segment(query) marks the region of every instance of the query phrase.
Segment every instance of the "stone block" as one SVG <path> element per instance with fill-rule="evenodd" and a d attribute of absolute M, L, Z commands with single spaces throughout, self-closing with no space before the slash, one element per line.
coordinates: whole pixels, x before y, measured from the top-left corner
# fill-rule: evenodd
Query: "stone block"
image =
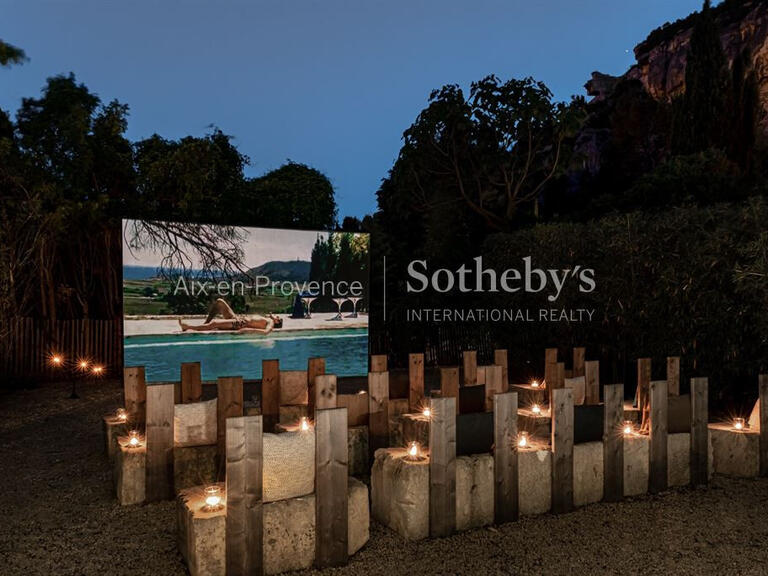
<path fill-rule="evenodd" d="M 357 426 L 348 428 L 348 470 L 350 476 L 368 476 L 370 473 L 370 462 L 369 453 L 368 430 L 368 426 Z"/>
<path fill-rule="evenodd" d="M 574 445 L 573 465 L 574 469 L 574 478 L 573 495 L 574 505 L 581 506 L 601 501 L 603 497 L 604 479 L 603 456 L 603 442 L 589 442 Z"/>
<path fill-rule="evenodd" d="M 417 461 L 406 460 L 406 450 L 402 448 L 377 449 L 371 474 L 372 512 L 373 518 L 392 529 L 403 537 L 410 540 L 418 540 L 429 537 L 429 463 L 427 458 Z"/>
<path fill-rule="evenodd" d="M 267 433 L 263 435 L 263 502 L 269 502 L 306 495 L 314 492 L 315 470 L 315 438 L 314 427 L 307 431 L 295 431 L 276 434 Z"/>
<path fill-rule="evenodd" d="M 217 398 L 207 401 L 185 404 L 175 404 L 174 409 L 174 446 L 195 446 L 217 444 Z"/>
<path fill-rule="evenodd" d="M 215 482 L 218 468 L 217 463 L 217 446 L 214 444 L 207 446 L 174 446 L 174 489 L 177 494 L 182 490 L 196 486 L 208 484 Z"/>
<path fill-rule="evenodd" d="M 552 454 L 549 450 L 536 447 L 518 449 L 518 464 L 519 506 L 521 515 L 534 515 L 546 513 L 551 509 L 551 492 Z"/>
<path fill-rule="evenodd" d="M 279 408 L 279 423 L 282 425 L 290 426 L 298 424 L 301 420 L 302 417 L 308 417 L 308 406 L 305 404 L 300 404 L 298 405 L 281 405 Z"/>
<path fill-rule="evenodd" d="M 226 568 L 226 507 L 212 511 L 206 510 L 205 505 L 204 486 L 198 486 L 181 491 L 177 497 L 177 537 L 180 553 L 185 560 L 191 576 L 225 576 Z M 219 484 L 224 491 L 224 484 Z"/>
<path fill-rule="evenodd" d="M 751 429 L 740 431 L 733 430 L 730 425 L 720 424 L 709 424 L 710 439 L 712 446 L 712 460 L 715 473 L 740 477 L 756 477 L 759 472 L 759 433 Z"/>
<path fill-rule="evenodd" d="M 114 480 L 117 499 L 121 505 L 130 505 L 143 503 L 145 499 L 146 453 L 145 445 L 134 447 L 129 446 L 127 436 L 120 436 L 118 440 L 118 445 L 114 465 Z"/>
<path fill-rule="evenodd" d="M 648 490 L 649 468 L 649 460 L 650 440 L 648 436 L 637 434 L 632 434 L 624 437 L 624 496 L 631 496 L 645 494 Z"/>
<path fill-rule="evenodd" d="M 458 457 L 456 463 L 456 530 L 466 530 L 492 524 L 494 520 L 494 463 L 493 456 L 489 454 L 480 454 L 476 455 Z"/>
<path fill-rule="evenodd" d="M 119 419 L 113 414 L 103 416 L 103 426 L 105 442 L 105 450 L 110 462 L 113 463 L 118 449 L 118 437 L 127 435 L 129 430 L 129 426 L 127 422 Z"/>
<path fill-rule="evenodd" d="M 315 557 L 315 494 L 263 504 L 263 522 L 264 564 L 266 575 L 309 568 L 313 565 Z M 178 545 L 192 576 L 225 576 L 226 548 L 226 508 L 211 513 L 204 509 L 203 486 L 181 491 L 177 499 Z M 348 488 L 348 554 L 353 555 L 368 541 L 370 519 L 368 505 L 368 489 L 362 482 L 350 477 Z"/>

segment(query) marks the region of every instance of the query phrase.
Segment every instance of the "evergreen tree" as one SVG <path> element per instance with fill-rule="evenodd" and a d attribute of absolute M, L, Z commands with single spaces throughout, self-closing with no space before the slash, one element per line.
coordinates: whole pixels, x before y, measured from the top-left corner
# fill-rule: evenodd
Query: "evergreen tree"
<path fill-rule="evenodd" d="M 681 154 L 694 153 L 714 147 L 724 148 L 727 143 L 726 135 L 728 103 L 730 91 L 730 82 L 726 57 L 722 47 L 719 31 L 712 12 L 709 0 L 705 0 L 702 10 L 696 18 L 691 37 L 686 66 L 685 81 L 685 93 L 676 109 L 675 128 L 673 144 L 674 151 Z"/>

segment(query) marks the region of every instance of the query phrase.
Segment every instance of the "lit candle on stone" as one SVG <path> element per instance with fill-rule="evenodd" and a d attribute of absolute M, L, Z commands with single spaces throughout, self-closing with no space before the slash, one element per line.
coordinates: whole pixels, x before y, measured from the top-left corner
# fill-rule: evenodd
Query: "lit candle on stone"
<path fill-rule="evenodd" d="M 125 409 L 122 408 L 118 408 L 116 412 L 116 417 L 119 421 L 124 422 L 128 421 L 127 420 L 127 413 Z"/>
<path fill-rule="evenodd" d="M 221 491 L 220 486 L 214 485 L 204 488 L 205 500 L 205 509 L 208 511 L 213 511 L 221 509 L 223 506 Z"/>
<path fill-rule="evenodd" d="M 518 446 L 521 447 L 527 447 L 528 445 L 528 433 L 524 431 L 519 433 L 518 440 Z"/>
<path fill-rule="evenodd" d="M 407 450 L 408 459 L 412 460 L 416 460 L 420 459 L 421 455 L 421 451 L 419 443 L 415 441 L 411 441 L 408 446 L 408 452 Z"/>
<path fill-rule="evenodd" d="M 136 430 L 131 430 L 129 433 L 129 441 L 128 443 L 130 447 L 141 447 L 141 440 L 139 432 Z"/>
<path fill-rule="evenodd" d="M 532 412 L 537 415 L 541 414 L 541 408 L 538 404 L 534 404 L 532 407 Z"/>
<path fill-rule="evenodd" d="M 93 366 L 92 371 L 93 374 L 98 376 L 102 375 L 104 371 L 104 366 L 100 366 L 96 365 L 98 366 Z"/>
<path fill-rule="evenodd" d="M 309 421 L 307 417 L 302 417 L 301 420 L 300 427 L 301 431 L 307 431 L 311 428 L 310 427 Z"/>
<path fill-rule="evenodd" d="M 631 435 L 633 432 L 633 422 L 628 420 L 623 422 L 623 434 L 626 435 Z"/>
<path fill-rule="evenodd" d="M 425 407 L 427 408 L 424 408 L 422 413 L 425 418 L 426 416 L 428 419 L 431 415 L 431 410 L 429 407 Z"/>
<path fill-rule="evenodd" d="M 743 418 L 736 418 L 734 419 L 733 428 L 736 430 L 744 430 L 745 428 L 745 419 Z"/>
<path fill-rule="evenodd" d="M 61 355 L 57 354 L 53 354 L 50 359 L 50 363 L 55 367 L 60 367 L 63 363 L 63 358 Z"/>
<path fill-rule="evenodd" d="M 531 387 L 534 388 L 539 388 L 540 384 L 538 380 L 533 380 L 531 383 Z"/>

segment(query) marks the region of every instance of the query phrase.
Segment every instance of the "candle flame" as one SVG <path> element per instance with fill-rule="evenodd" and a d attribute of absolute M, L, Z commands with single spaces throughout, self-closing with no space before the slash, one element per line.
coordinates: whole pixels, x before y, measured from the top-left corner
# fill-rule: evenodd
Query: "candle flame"
<path fill-rule="evenodd" d="M 93 373 L 97 375 L 101 375 L 104 371 L 104 367 L 102 366 L 93 366 L 92 371 Z"/>
<path fill-rule="evenodd" d="M 82 359 L 78 361 L 78 367 L 83 371 L 87 370 L 89 366 L 89 362 L 84 359 Z"/>
<path fill-rule="evenodd" d="M 427 408 L 424 408 L 423 412 L 422 412 L 425 417 L 429 418 L 431 415 L 431 410 L 428 406 Z"/>
<path fill-rule="evenodd" d="M 141 444 L 141 440 L 138 431 L 134 430 L 130 432 L 129 433 L 129 446 L 134 447 L 139 447 Z"/>
<path fill-rule="evenodd" d="M 745 427 L 745 422 L 744 418 L 735 418 L 734 422 L 733 427 L 736 430 L 743 430 Z"/>
<path fill-rule="evenodd" d="M 409 443 L 408 452 L 408 457 L 412 459 L 418 459 L 420 456 L 420 450 L 418 442 L 414 441 Z"/>
<path fill-rule="evenodd" d="M 538 388 L 540 384 L 539 384 L 538 380 L 534 380 L 531 382 L 531 386 L 534 388 Z"/>
<path fill-rule="evenodd" d="M 527 432 L 521 432 L 518 439 L 518 446 L 521 447 L 526 447 L 528 444 L 528 436 Z"/>
<path fill-rule="evenodd" d="M 220 486 L 212 485 L 204 488 L 205 502 L 205 509 L 208 511 L 214 511 L 220 509 L 223 505 Z"/>
<path fill-rule="evenodd" d="M 55 354 L 51 356 L 50 361 L 52 365 L 56 366 L 60 366 L 63 362 L 63 358 L 61 355 Z"/>
<path fill-rule="evenodd" d="M 628 435 L 632 434 L 633 428 L 631 423 L 625 423 L 623 429 L 623 431 L 624 435 Z"/>
<path fill-rule="evenodd" d="M 309 422 L 307 417 L 302 417 L 300 427 L 302 431 L 308 431 L 310 427 Z"/>
<path fill-rule="evenodd" d="M 532 408 L 532 412 L 535 414 L 539 414 L 541 413 L 541 409 L 539 405 L 538 404 L 534 404 Z"/>

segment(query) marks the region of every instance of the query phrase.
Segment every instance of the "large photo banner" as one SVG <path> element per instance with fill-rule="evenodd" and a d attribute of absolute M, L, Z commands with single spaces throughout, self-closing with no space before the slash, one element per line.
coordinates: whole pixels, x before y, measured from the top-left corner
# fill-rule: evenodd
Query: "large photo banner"
<path fill-rule="evenodd" d="M 261 379 L 262 359 L 279 359 L 282 370 L 305 370 L 310 357 L 325 357 L 328 372 L 346 377 L 367 374 L 369 287 L 369 235 L 360 233 L 272 229 L 129 220 L 123 220 L 123 293 L 125 366 L 144 366 L 148 382 L 179 381 L 181 363 L 200 362 L 203 381 L 225 376 L 241 376 L 246 379 Z"/>

